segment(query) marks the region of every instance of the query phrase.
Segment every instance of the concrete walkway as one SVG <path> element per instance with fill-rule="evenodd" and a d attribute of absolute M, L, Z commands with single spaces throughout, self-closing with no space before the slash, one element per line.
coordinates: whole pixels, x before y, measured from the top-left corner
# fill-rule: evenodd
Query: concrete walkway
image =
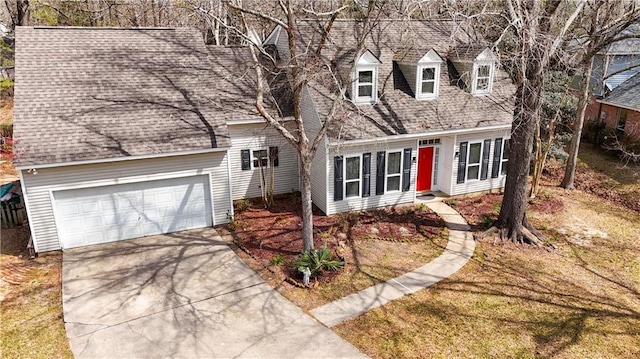
<path fill-rule="evenodd" d="M 332 327 L 342 322 L 358 316 L 370 310 L 381 306 L 391 301 L 430 286 L 453 274 L 466 264 L 474 252 L 475 242 L 469 226 L 459 213 L 444 203 L 437 200 L 431 201 L 417 201 L 417 203 L 424 203 L 433 211 L 443 218 L 450 231 L 448 244 L 442 255 L 436 258 L 427 264 L 411 272 L 377 285 L 316 308 L 309 311 L 313 316 L 328 327 Z"/>

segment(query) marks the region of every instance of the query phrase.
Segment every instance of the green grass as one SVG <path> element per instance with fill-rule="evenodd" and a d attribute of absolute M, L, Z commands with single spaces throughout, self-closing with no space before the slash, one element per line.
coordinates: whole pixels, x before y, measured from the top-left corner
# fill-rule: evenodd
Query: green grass
<path fill-rule="evenodd" d="M 1 283 L 3 298 L 1 305 L 0 353 L 3 358 L 73 358 L 66 335 L 62 314 L 61 287 L 60 278 L 61 254 L 43 256 L 34 261 L 18 260 L 23 262 L 28 269 L 19 285 Z M 16 259 L 6 255 L 1 255 L 0 263 L 4 266 L 11 262 L 16 263 Z"/>

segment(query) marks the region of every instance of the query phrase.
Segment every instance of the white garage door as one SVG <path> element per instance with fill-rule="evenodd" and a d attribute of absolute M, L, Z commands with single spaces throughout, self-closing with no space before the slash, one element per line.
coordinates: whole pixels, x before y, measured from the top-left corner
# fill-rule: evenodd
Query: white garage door
<path fill-rule="evenodd" d="M 165 180 L 161 180 L 54 192 L 56 222 L 59 236 L 63 248 L 70 248 L 184 230 L 212 226 L 212 208 L 208 180 L 208 176 L 194 176 Z"/>

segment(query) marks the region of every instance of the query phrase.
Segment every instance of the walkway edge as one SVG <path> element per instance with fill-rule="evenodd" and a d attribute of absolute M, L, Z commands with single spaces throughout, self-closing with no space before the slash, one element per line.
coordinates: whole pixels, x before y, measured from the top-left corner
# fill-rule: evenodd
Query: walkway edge
<path fill-rule="evenodd" d="M 332 327 L 342 322 L 356 317 L 389 302 L 428 287 L 452 275 L 464 266 L 472 256 L 475 248 L 475 242 L 469 226 L 462 216 L 454 209 L 442 202 L 423 202 L 438 215 L 444 219 L 446 225 L 449 229 L 449 238 L 447 246 L 441 255 L 418 269 L 374 286 L 365 289 L 319 307 L 310 310 L 311 315 L 328 327 Z"/>

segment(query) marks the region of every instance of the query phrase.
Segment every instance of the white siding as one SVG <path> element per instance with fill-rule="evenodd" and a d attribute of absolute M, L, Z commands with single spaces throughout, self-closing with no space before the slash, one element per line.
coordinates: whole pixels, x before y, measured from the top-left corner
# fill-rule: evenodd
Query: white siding
<path fill-rule="evenodd" d="M 210 174 L 214 212 L 214 224 L 227 223 L 227 213 L 231 211 L 231 204 L 226 152 L 136 160 L 97 164 L 81 165 L 38 169 L 36 175 L 22 171 L 24 182 L 22 187 L 29 204 L 30 222 L 36 251 L 40 252 L 60 249 L 60 243 L 58 238 L 51 199 L 53 191 L 59 190 L 119 184 L 188 176 Z"/>
<path fill-rule="evenodd" d="M 454 154 L 459 152 L 460 142 L 481 142 L 487 139 L 491 140 L 489 159 L 488 178 L 485 180 L 467 180 L 461 184 L 457 184 L 457 179 L 459 158 L 455 157 L 452 164 L 451 190 L 450 195 L 458 195 L 476 192 L 500 189 L 504 187 L 506 176 L 500 176 L 497 178 L 491 178 L 491 173 L 493 162 L 493 154 L 496 138 L 503 138 L 503 141 L 508 138 L 508 131 L 501 131 L 497 132 L 489 132 L 479 133 L 461 136 L 457 136 L 454 149 Z"/>
<path fill-rule="evenodd" d="M 327 176 L 328 169 L 326 155 L 326 148 L 323 142 L 320 146 L 312 162 L 311 171 L 311 188 L 312 202 L 321 210 L 325 213 L 327 213 Z"/>
<path fill-rule="evenodd" d="M 416 163 L 413 159 L 417 156 L 417 143 L 414 139 L 407 141 L 402 141 L 361 146 L 341 147 L 331 150 L 328 156 L 328 167 L 329 173 L 327 186 L 328 202 L 327 214 L 366 209 L 413 202 L 415 197 Z M 358 197 L 346 198 L 340 201 L 333 201 L 334 181 L 334 170 L 333 161 L 335 156 L 361 155 L 363 153 L 371 153 L 371 170 L 370 197 Z M 406 148 L 412 148 L 412 161 L 410 181 L 410 190 L 406 192 L 399 191 L 381 195 L 376 195 L 376 176 L 377 160 L 376 153 L 380 151 L 387 151 L 396 150 L 401 151 Z"/>
<path fill-rule="evenodd" d="M 455 153 L 454 149 L 455 145 L 454 135 L 450 137 L 441 137 L 440 158 L 440 165 L 438 182 L 439 186 L 438 187 L 440 191 L 450 196 L 452 183 L 455 183 L 455 177 L 452 177 L 453 171 L 453 164 L 455 160 Z"/>
<path fill-rule="evenodd" d="M 260 169 L 242 170 L 241 155 L 241 150 L 246 149 L 252 150 L 267 149 L 271 146 L 278 146 L 278 166 L 274 168 L 275 177 L 274 186 L 274 194 L 290 193 L 299 190 L 298 171 L 298 157 L 296 151 L 291 144 L 274 129 L 265 123 L 236 125 L 229 121 L 228 128 L 232 144 L 229 152 L 230 164 L 233 181 L 233 198 L 237 199 L 257 197 L 261 197 L 261 178 Z M 266 183 L 269 184 L 269 170 L 265 168 L 264 173 L 267 177 Z"/>

